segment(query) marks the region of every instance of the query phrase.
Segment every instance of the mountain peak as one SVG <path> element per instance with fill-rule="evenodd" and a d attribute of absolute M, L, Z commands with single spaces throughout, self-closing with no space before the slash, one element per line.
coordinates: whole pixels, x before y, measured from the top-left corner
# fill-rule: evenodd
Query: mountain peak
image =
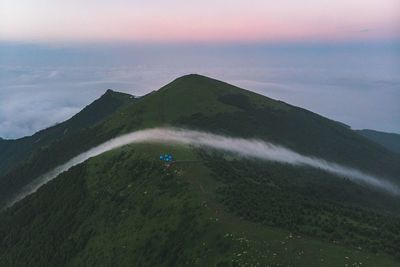
<path fill-rule="evenodd" d="M 235 102 L 245 102 L 250 101 L 249 103 L 255 107 L 267 106 L 284 110 L 289 109 L 289 106 L 283 102 L 271 99 L 265 96 L 239 87 L 220 80 L 197 74 L 188 74 L 174 80 L 160 89 L 159 92 L 172 97 L 176 107 L 177 99 L 185 99 L 186 105 L 188 105 L 190 109 L 193 109 L 193 105 L 198 106 L 199 102 L 204 102 L 205 105 L 210 106 L 217 106 L 221 105 L 221 98 L 226 97 Z"/>
<path fill-rule="evenodd" d="M 176 79 L 177 80 L 185 80 L 200 79 L 209 80 L 213 80 L 212 78 L 202 75 L 194 73 L 190 74 L 184 75 Z"/>
<path fill-rule="evenodd" d="M 171 92 L 173 91 L 186 94 L 191 93 L 203 95 L 207 93 L 210 93 L 218 95 L 226 93 L 244 93 L 249 91 L 240 88 L 222 81 L 205 76 L 198 74 L 189 74 L 180 77 L 174 80 L 160 89 L 161 92 L 166 91 Z"/>
<path fill-rule="evenodd" d="M 111 89 L 107 89 L 106 92 L 99 98 L 107 96 L 112 96 L 117 95 L 122 93 L 115 91 Z"/>
<path fill-rule="evenodd" d="M 106 92 L 97 100 L 103 100 L 105 99 L 114 98 L 122 100 L 130 99 L 134 98 L 134 96 L 126 93 L 115 91 L 111 89 L 107 89 Z"/>
<path fill-rule="evenodd" d="M 105 93 L 106 94 L 111 94 L 115 93 L 115 91 L 111 89 L 107 89 Z"/>
<path fill-rule="evenodd" d="M 171 82 L 172 83 L 183 83 L 187 82 L 192 83 L 203 83 L 201 84 L 207 83 L 224 84 L 228 84 L 219 80 L 213 79 L 213 78 L 198 74 L 188 74 L 178 78 Z"/>

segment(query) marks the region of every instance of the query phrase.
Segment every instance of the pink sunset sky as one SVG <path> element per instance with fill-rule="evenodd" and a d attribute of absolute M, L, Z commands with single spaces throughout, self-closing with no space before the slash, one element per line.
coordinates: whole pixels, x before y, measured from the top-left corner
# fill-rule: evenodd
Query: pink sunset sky
<path fill-rule="evenodd" d="M 156 0 L 140 1 L 116 0 L 112 1 L 98 0 L 0 0 L 0 41 L 53 42 L 70 41 L 74 42 L 99 41 L 111 42 L 118 41 L 149 42 L 254 42 L 317 41 L 398 40 L 400 36 L 400 0 L 394 0 L 246 0 L 204 0 L 200 1 L 180 0 Z"/>

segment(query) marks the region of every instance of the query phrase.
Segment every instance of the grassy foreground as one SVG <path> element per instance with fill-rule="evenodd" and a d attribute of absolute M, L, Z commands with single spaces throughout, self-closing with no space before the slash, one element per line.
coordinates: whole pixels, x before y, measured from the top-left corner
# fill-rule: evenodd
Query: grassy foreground
<path fill-rule="evenodd" d="M 188 147 L 145 144 L 125 147 L 94 158 L 83 164 L 71 169 L 4 213 L 0 219 L 0 266 L 7 266 L 213 266 L 398 266 L 399 262 L 382 251 L 373 253 L 369 250 L 349 245 L 333 243 L 323 238 L 311 238 L 285 227 L 275 227 L 233 211 L 223 194 L 218 192 L 228 184 L 211 164 L 218 157 L 203 155 Z M 158 160 L 158 155 L 165 152 L 172 153 L 178 161 L 169 167 Z M 218 160 L 231 162 L 230 158 L 219 158 Z"/>

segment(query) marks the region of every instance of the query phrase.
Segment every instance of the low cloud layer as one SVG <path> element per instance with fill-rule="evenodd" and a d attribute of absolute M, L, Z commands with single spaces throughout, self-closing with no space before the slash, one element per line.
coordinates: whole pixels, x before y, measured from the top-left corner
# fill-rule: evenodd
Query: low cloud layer
<path fill-rule="evenodd" d="M 142 95 L 157 89 L 181 75 L 197 73 L 217 78 L 270 97 L 285 101 L 291 104 L 303 107 L 356 128 L 367 128 L 400 133 L 400 80 L 398 74 L 400 70 L 400 59 L 399 46 L 381 45 L 297 45 L 287 46 L 283 45 L 269 46 L 258 45 L 244 46 L 236 45 L 206 46 L 199 47 L 190 45 L 164 46 L 104 45 L 52 47 L 33 45 L 4 44 L 0 43 L 0 138 L 16 138 L 32 134 L 37 131 L 67 119 L 105 92 L 108 88 L 137 95 Z"/>
<path fill-rule="evenodd" d="M 26 136 L 65 120 L 77 113 L 84 107 L 99 97 L 109 88 L 138 95 L 142 95 L 150 91 L 150 87 L 157 88 L 158 84 L 153 84 L 148 80 L 141 78 L 142 72 L 133 68 L 127 69 L 123 68 L 69 67 L 12 67 L 0 67 L 0 137 L 11 139 Z M 158 77 L 158 73 L 153 75 Z M 150 78 L 150 74 L 146 77 Z"/>
<path fill-rule="evenodd" d="M 369 174 L 363 172 L 359 170 L 327 161 L 323 159 L 302 155 L 284 147 L 260 140 L 227 137 L 204 132 L 172 128 L 156 128 L 138 131 L 115 138 L 83 153 L 74 158 L 50 172 L 38 178 L 24 188 L 18 196 L 9 203 L 11 205 L 28 195 L 33 193 L 44 184 L 58 176 L 61 173 L 76 165 L 81 163 L 92 157 L 97 156 L 103 153 L 129 144 L 140 143 L 160 143 L 192 145 L 193 146 L 210 148 L 233 153 L 239 156 L 290 164 L 297 166 L 306 166 L 319 169 L 349 179 L 354 182 L 370 186 L 387 192 L 394 195 L 400 195 L 400 188 L 396 185 L 382 178 Z"/>

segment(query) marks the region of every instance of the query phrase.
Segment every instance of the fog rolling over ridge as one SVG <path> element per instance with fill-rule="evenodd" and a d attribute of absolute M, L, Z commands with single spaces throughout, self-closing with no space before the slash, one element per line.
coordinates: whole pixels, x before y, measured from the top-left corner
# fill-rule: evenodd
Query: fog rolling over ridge
<path fill-rule="evenodd" d="M 400 188 L 396 185 L 384 179 L 361 171 L 350 167 L 345 166 L 319 158 L 302 155 L 296 152 L 281 146 L 260 140 L 252 139 L 235 138 L 198 131 L 174 128 L 153 128 L 149 129 L 136 131 L 110 140 L 83 153 L 75 157 L 64 164 L 57 167 L 51 171 L 39 177 L 23 188 L 17 196 L 9 202 L 7 206 L 12 205 L 26 196 L 33 193 L 44 184 L 53 179 L 63 172 L 74 166 L 83 162 L 90 158 L 111 150 L 130 144 L 139 143 L 162 143 L 191 145 L 193 146 L 210 148 L 233 153 L 239 156 L 279 162 L 300 166 L 307 166 L 323 170 L 351 180 L 352 181 L 380 189 L 394 195 L 400 195 Z"/>

